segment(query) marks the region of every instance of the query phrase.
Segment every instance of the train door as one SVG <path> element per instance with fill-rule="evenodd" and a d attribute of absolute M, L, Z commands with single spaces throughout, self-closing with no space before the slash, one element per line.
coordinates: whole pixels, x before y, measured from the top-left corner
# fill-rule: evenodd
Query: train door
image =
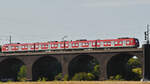
<path fill-rule="evenodd" d="M 92 42 L 94 41 L 88 41 L 89 43 L 89 48 L 94 48 L 92 46 Z"/>
<path fill-rule="evenodd" d="M 115 41 L 111 41 L 111 47 L 114 47 L 115 45 Z"/>
<path fill-rule="evenodd" d="M 127 46 L 126 45 L 126 40 L 123 40 L 123 47 Z"/>
<path fill-rule="evenodd" d="M 101 41 L 101 47 L 104 47 L 104 43 L 105 42 Z"/>

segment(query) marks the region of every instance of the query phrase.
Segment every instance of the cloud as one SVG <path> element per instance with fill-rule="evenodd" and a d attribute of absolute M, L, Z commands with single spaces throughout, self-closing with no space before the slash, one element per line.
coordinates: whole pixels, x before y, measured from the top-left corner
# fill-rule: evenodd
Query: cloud
<path fill-rule="evenodd" d="M 142 5 L 150 5 L 150 0 L 110 0 L 112 1 L 108 0 L 97 0 L 91 1 L 93 0 L 87 0 L 87 2 L 82 4 L 82 6 L 87 7 L 115 7 L 128 6 Z"/>

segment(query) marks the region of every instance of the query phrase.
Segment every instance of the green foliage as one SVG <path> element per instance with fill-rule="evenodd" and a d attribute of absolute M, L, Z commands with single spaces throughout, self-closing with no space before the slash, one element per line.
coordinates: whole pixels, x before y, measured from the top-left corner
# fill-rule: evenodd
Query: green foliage
<path fill-rule="evenodd" d="M 133 69 L 132 70 L 133 74 L 135 75 L 134 80 L 140 80 L 142 77 L 142 69 L 140 68 L 135 68 Z"/>
<path fill-rule="evenodd" d="M 95 77 L 96 80 L 98 80 L 100 73 L 100 67 L 98 63 L 96 66 L 95 64 L 93 71 L 92 72 Z"/>
<path fill-rule="evenodd" d="M 96 78 L 95 77 L 92 73 L 87 73 L 88 77 L 88 81 L 90 81 Z"/>
<path fill-rule="evenodd" d="M 69 81 L 69 75 L 67 74 L 65 75 L 64 76 L 64 81 Z"/>
<path fill-rule="evenodd" d="M 142 69 L 140 68 L 136 68 L 132 69 L 132 73 L 133 71 L 136 75 L 137 74 L 141 75 L 142 73 Z"/>
<path fill-rule="evenodd" d="M 115 76 L 110 76 L 109 80 L 114 80 L 123 81 L 124 80 L 122 76 L 123 75 L 119 75 L 119 74 Z"/>
<path fill-rule="evenodd" d="M 59 74 L 55 76 L 55 80 L 57 81 L 61 81 L 63 79 L 63 75 L 64 74 L 60 73 Z"/>
<path fill-rule="evenodd" d="M 26 70 L 26 66 L 24 65 L 22 66 L 21 66 L 19 71 L 17 75 L 17 80 L 20 81 L 26 81 L 26 75 L 27 71 Z"/>
<path fill-rule="evenodd" d="M 140 63 L 139 59 L 131 58 L 128 60 L 128 65 L 130 68 L 134 68 L 141 67 L 141 63 Z"/>
<path fill-rule="evenodd" d="M 129 80 L 133 80 L 136 81 L 141 79 L 142 77 L 141 63 L 140 63 L 139 59 L 131 58 L 129 59 L 127 65 L 128 63 L 128 73 L 131 74 L 126 76 L 128 77 L 125 77 Z"/>
<path fill-rule="evenodd" d="M 48 80 L 46 77 L 41 77 L 43 78 L 39 78 L 38 81 L 39 82 L 44 82 Z"/>
<path fill-rule="evenodd" d="M 79 72 L 81 73 L 77 73 L 73 76 L 72 80 L 75 81 L 82 81 L 80 80 L 86 81 L 90 81 L 95 79 L 95 76 L 91 73 Z"/>

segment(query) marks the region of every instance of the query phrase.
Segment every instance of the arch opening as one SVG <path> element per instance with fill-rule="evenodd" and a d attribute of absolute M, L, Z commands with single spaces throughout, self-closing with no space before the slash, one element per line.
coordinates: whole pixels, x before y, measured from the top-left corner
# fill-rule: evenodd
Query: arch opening
<path fill-rule="evenodd" d="M 140 80 L 142 75 L 142 64 L 140 62 L 139 58 L 136 56 L 128 54 L 121 54 L 114 56 L 108 61 L 107 66 L 107 75 L 108 79 L 112 80 Z M 121 78 L 119 78 L 117 79 L 117 76 Z"/>
<path fill-rule="evenodd" d="M 24 63 L 20 60 L 15 58 L 11 58 L 9 59 L 3 60 L 0 64 L 1 69 L 0 70 L 0 80 L 2 81 L 6 81 L 10 80 L 13 81 L 17 81 L 17 77 L 19 70 L 20 72 L 20 67 L 24 65 Z"/>
<path fill-rule="evenodd" d="M 56 58 L 51 57 L 47 56 L 48 57 L 43 57 L 37 60 L 34 64 L 32 68 L 32 73 L 33 81 L 34 81 L 38 80 L 42 78 L 46 78 L 47 81 L 51 81 L 54 80 L 55 76 L 60 73 L 62 72 L 62 70 L 61 65 Z"/>
<path fill-rule="evenodd" d="M 75 74 L 84 72 L 87 73 L 92 73 L 95 77 L 95 78 L 91 80 L 98 80 L 99 78 L 100 72 L 100 68 L 99 70 L 100 66 L 99 63 L 94 57 L 87 55 L 80 55 L 76 57 L 69 63 L 69 68 L 68 66 L 69 72 L 69 77 L 70 81 L 73 77 L 74 75 L 75 77 Z M 97 72 L 96 70 L 97 68 Z"/>

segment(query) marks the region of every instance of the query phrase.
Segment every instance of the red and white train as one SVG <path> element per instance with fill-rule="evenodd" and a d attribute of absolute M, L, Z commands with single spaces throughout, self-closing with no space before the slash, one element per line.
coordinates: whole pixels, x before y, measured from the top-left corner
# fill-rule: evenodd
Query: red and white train
<path fill-rule="evenodd" d="M 134 48 L 139 47 L 139 43 L 138 39 L 134 38 L 119 38 L 117 39 L 98 40 L 84 40 L 68 41 L 60 41 L 62 42 L 54 41 L 50 42 L 36 43 L 31 43 L 15 44 L 8 44 L 2 45 L 2 52 L 14 52 L 31 51 L 49 51 L 66 50 L 72 50 L 89 49 L 95 49 L 112 48 Z"/>

